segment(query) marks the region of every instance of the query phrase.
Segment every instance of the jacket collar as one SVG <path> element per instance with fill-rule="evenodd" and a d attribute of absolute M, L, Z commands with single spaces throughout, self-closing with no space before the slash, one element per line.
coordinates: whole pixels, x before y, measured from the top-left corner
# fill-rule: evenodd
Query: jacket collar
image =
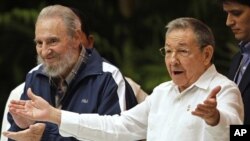
<path fill-rule="evenodd" d="M 250 42 L 243 42 L 243 41 L 239 43 L 240 50 L 242 54 L 246 54 L 250 55 Z"/>

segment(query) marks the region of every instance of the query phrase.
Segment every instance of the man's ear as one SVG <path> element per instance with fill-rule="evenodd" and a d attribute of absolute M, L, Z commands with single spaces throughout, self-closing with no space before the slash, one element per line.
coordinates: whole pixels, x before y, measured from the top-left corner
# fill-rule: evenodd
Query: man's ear
<path fill-rule="evenodd" d="M 206 45 L 208 46 L 204 47 L 203 51 L 204 63 L 206 65 L 210 64 L 213 56 L 214 50 L 214 48 L 210 45 Z"/>
<path fill-rule="evenodd" d="M 73 39 L 77 45 L 81 44 L 82 40 L 82 32 L 79 30 L 77 30 L 75 35 L 74 35 Z"/>

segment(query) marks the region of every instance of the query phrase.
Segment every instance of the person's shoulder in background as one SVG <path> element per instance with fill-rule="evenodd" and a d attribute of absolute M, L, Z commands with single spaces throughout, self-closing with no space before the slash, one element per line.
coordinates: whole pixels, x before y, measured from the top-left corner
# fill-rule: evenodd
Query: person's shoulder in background
<path fill-rule="evenodd" d="M 21 95 L 23 92 L 25 83 L 23 82 L 11 91 L 7 101 L 5 105 L 5 108 L 3 116 L 1 131 L 2 134 L 3 131 L 7 131 L 9 129 L 10 125 L 7 119 L 8 107 L 9 104 L 11 100 L 13 100 L 20 99 Z M 4 136 L 1 136 L 1 140 L 0 141 L 6 141 L 9 139 Z"/>
<path fill-rule="evenodd" d="M 128 82 L 132 88 L 135 94 L 136 98 L 138 102 L 139 103 L 140 103 L 145 100 L 145 99 L 148 95 L 141 87 L 141 86 L 130 78 L 129 77 L 125 77 L 125 78 Z"/>

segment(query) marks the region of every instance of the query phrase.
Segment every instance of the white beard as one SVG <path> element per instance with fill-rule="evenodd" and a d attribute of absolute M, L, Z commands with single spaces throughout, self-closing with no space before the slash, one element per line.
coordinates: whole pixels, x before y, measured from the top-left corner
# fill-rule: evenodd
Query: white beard
<path fill-rule="evenodd" d="M 74 54 L 72 47 L 71 49 L 69 49 L 68 53 L 67 53 L 63 56 L 59 58 L 59 55 L 53 55 L 57 57 L 58 57 L 58 61 L 57 64 L 53 65 L 49 65 L 41 58 L 42 57 L 38 55 L 37 58 L 37 63 L 39 64 L 43 64 L 43 72 L 50 76 L 51 77 L 56 77 L 61 75 L 65 73 L 65 72 L 69 72 L 69 69 L 72 69 L 75 64 L 77 60 L 78 56 L 77 57 L 75 52 Z"/>

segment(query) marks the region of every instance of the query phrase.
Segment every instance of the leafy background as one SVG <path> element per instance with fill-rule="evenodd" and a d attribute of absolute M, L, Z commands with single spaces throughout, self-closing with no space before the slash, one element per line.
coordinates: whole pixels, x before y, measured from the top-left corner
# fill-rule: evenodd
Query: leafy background
<path fill-rule="evenodd" d="M 154 87 L 162 82 L 170 79 L 166 70 L 164 59 L 159 53 L 158 49 L 164 45 L 165 25 L 172 19 L 185 16 L 198 18 L 211 27 L 215 35 L 217 47 L 215 53 L 215 64 L 219 72 L 226 74 L 232 55 L 238 50 L 237 43 L 229 29 L 225 25 L 226 16 L 221 7 L 218 5 L 216 0 L 137 0 L 70 0 L 43 0 L 0 0 L 0 42 L 1 46 L 0 59 L 0 94 L 0 119 L 1 119 L 7 98 L 11 90 L 19 84 L 24 81 L 27 72 L 36 65 L 36 55 L 35 46 L 33 42 L 34 36 L 34 23 L 39 12 L 44 6 L 57 3 L 78 8 L 86 13 L 90 20 L 92 33 L 95 37 L 95 46 L 104 57 L 120 68 L 123 73 L 139 83 L 146 92 L 150 93 Z"/>

